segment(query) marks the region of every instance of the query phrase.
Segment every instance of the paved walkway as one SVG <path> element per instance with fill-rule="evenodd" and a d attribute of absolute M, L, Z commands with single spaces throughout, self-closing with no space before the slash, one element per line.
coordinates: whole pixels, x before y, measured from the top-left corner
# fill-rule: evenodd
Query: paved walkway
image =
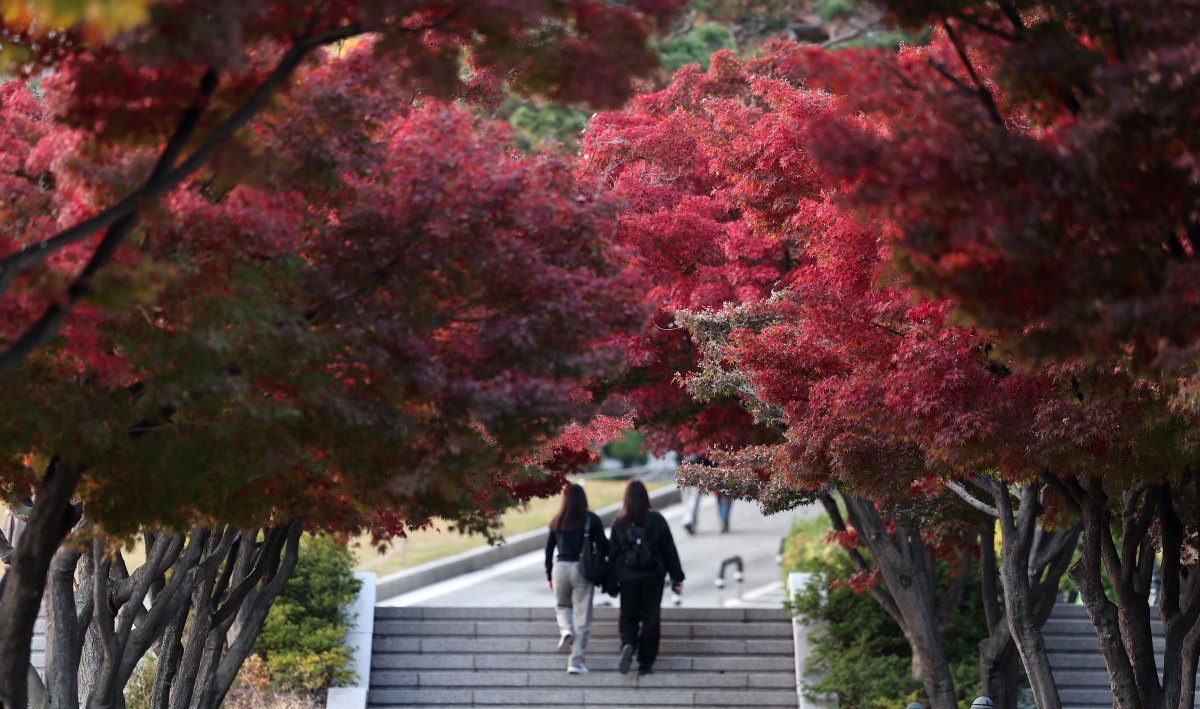
<path fill-rule="evenodd" d="M 682 527 L 683 505 L 668 507 L 662 511 L 670 524 L 687 578 L 681 603 L 686 607 L 780 607 L 785 595 L 777 557 L 781 540 L 789 531 L 795 519 L 813 517 L 824 513 L 818 504 L 766 517 L 751 503 L 735 502 L 731 517 L 731 533 L 720 535 L 713 495 L 701 503 L 698 533 L 690 537 Z M 381 602 L 384 606 L 553 607 L 553 597 L 545 581 L 543 551 L 536 551 L 476 572 L 425 587 Z M 738 554 L 744 561 L 745 575 L 742 585 L 734 582 L 732 566 L 726 573 L 727 587 L 722 591 L 715 586 L 720 561 Z M 596 598 L 597 606 L 615 605 L 615 600 L 598 592 Z"/>

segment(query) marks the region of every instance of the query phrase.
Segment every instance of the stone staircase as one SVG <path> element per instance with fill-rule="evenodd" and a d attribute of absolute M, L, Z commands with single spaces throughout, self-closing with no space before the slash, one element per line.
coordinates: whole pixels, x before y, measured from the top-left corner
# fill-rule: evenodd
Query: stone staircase
<path fill-rule="evenodd" d="M 1063 709 L 1110 709 L 1113 704 L 1110 682 L 1093 626 L 1083 606 L 1059 603 L 1054 609 L 1043 630 L 1043 634 L 1052 670 L 1058 686 Z M 1151 624 L 1155 635 L 1154 646 L 1161 674 L 1163 646 L 1161 621 L 1154 617 Z M 1200 693 L 1196 694 L 1197 703 L 1200 704 Z"/>
<path fill-rule="evenodd" d="M 587 655 L 588 675 L 567 675 L 565 655 L 557 652 L 558 631 L 550 608 L 393 608 L 380 606 L 376 608 L 368 702 L 370 707 L 456 707 L 508 705 L 535 708 L 655 706 L 718 707 L 797 707 L 791 620 L 783 610 L 664 608 L 660 654 L 653 674 L 639 678 L 634 670 L 626 675 L 617 674 L 617 608 L 596 608 Z"/>
<path fill-rule="evenodd" d="M 44 612 L 40 610 L 39 615 L 36 621 L 31 646 L 31 663 L 36 671 L 43 676 L 45 670 L 46 624 Z"/>

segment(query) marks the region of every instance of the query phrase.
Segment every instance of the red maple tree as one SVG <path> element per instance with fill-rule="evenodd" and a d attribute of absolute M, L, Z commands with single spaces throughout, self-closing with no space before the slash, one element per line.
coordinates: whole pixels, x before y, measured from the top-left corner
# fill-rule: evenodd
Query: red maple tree
<path fill-rule="evenodd" d="M 999 614 L 994 583 L 989 606 L 997 655 L 1015 639 L 1041 705 L 1059 705 L 1038 629 L 1048 615 L 1081 528 L 1060 513 L 1065 506 L 1081 509 L 1073 488 L 1120 490 L 1132 504 L 1148 504 L 1156 489 L 1190 489 L 1186 462 L 1191 436 L 1187 417 L 1172 409 L 1162 387 L 1132 377 L 1129 359 L 1118 355 L 1093 365 L 1076 362 L 1023 371 L 1004 353 L 1026 345 L 1021 339 L 956 323 L 954 301 L 922 301 L 890 264 L 900 243 L 891 214 L 855 209 L 867 188 L 843 182 L 843 164 L 825 165 L 835 137 L 849 133 L 886 140 L 903 113 L 875 117 L 858 110 L 864 98 L 807 89 L 823 71 L 847 78 L 890 61 L 898 67 L 917 66 L 946 83 L 936 64 L 953 44 L 939 43 L 893 56 L 869 53 L 833 56 L 815 50 L 777 44 L 771 56 L 740 62 L 717 55 L 708 74 L 684 71 L 674 88 L 644 101 L 660 100 L 675 146 L 688 139 L 701 147 L 714 199 L 754 234 L 777 239 L 789 262 L 770 297 L 714 310 L 709 304 L 675 315 L 702 344 L 703 363 L 684 383 L 702 401 L 719 395 L 738 397 L 760 424 L 784 430 L 784 443 L 713 453 L 719 469 L 691 468 L 684 478 L 762 501 L 768 509 L 783 509 L 834 483 L 844 490 L 853 526 L 868 540 L 895 602 L 902 593 L 903 626 L 923 667 L 933 702 L 954 702 L 953 686 L 942 667 L 932 588 L 913 589 L 924 561 L 920 533 L 932 516 L 918 512 L 890 522 L 879 514 L 898 500 L 933 498 L 946 482 L 972 506 L 999 520 L 1005 537 L 1000 567 L 1008 616 Z M 651 195 L 666 192 L 680 171 L 653 170 L 655 153 L 645 150 L 621 170 L 641 169 L 657 178 L 642 188 Z M 654 224 L 684 223 L 693 217 L 682 200 L 657 212 Z M 1132 552 L 1125 565 L 1132 601 L 1148 556 Z M 1149 510 L 1129 517 L 1127 542 L 1144 543 Z M 678 234 L 673 249 L 690 257 L 703 245 L 688 246 L 692 229 Z M 869 173 L 870 153 L 837 152 Z M 893 554 L 908 583 L 888 578 L 887 558 Z M 690 101 L 678 100 L 679 93 L 698 84 L 707 92 Z M 1149 639 L 1150 625 L 1141 615 L 1128 628 Z M 1165 691 L 1176 691 L 1180 674 L 1171 666 Z M 1181 629 L 1191 622 L 1188 610 L 1172 617 Z M 1084 548 L 1090 563 L 1100 563 L 1099 547 Z M 1100 527 L 1084 515 L 1083 528 L 1100 535 Z M 1163 508 L 1164 519 L 1178 519 L 1179 510 Z M 922 562 L 904 565 L 905 552 Z M 984 491 L 973 495 L 963 483 Z"/>
<path fill-rule="evenodd" d="M 6 294 L 0 335 L 21 367 L 6 372 L 5 459 L 25 462 L 3 475 L 5 490 L 35 501 L 4 585 L 0 705 L 24 706 L 30 635 L 50 562 L 99 566 L 106 549 L 81 557 L 58 545 L 83 513 L 80 531 L 117 537 L 159 526 L 161 555 L 124 586 L 138 588 L 184 558 L 206 570 L 179 576 L 191 585 L 240 563 L 236 530 L 269 526 L 276 561 L 248 566 L 270 570 L 301 527 L 398 533 L 438 515 L 485 532 L 499 510 L 562 484 L 554 470 L 595 436 L 569 423 L 591 421 L 600 411 L 590 390 L 621 362 L 616 342 L 640 312 L 614 240 L 613 204 L 578 187 L 566 160 L 512 155 L 506 130 L 434 98 L 475 88 L 457 69 L 465 51 L 483 73 L 528 64 L 519 85 L 611 102 L 640 54 L 628 53 L 609 67 L 617 73 L 589 87 L 575 80 L 569 57 L 598 59 L 650 28 L 638 10 L 595 3 L 431 3 L 397 19 L 379 5 L 323 4 L 320 16 L 270 4 L 205 25 L 199 4 L 173 3 L 116 53 L 83 38 L 53 57 L 53 70 L 34 91 L 23 82 L 8 83 L 0 94 Z M 105 604 L 87 621 L 114 631 L 92 688 L 96 702 L 121 690 L 136 657 L 188 607 L 164 600 L 152 622 L 132 629 Z M 301 59 L 321 43 L 377 23 L 397 33 Z M 195 695 L 202 706 L 216 705 L 232 677 L 223 671 Z M 204 27 L 242 37 L 228 57 L 199 35 Z M 517 50 L 558 20 L 569 37 L 539 36 L 537 53 Z M 177 535 L 195 527 L 205 556 Z M 278 46 L 299 21 L 302 34 L 290 50 Z M 220 636 L 230 611 L 223 609 L 206 631 Z M 112 607 L 137 608 L 137 594 L 114 599 Z M 171 26 L 183 33 L 178 44 L 161 44 Z M 176 598 L 192 592 L 172 584 Z"/>

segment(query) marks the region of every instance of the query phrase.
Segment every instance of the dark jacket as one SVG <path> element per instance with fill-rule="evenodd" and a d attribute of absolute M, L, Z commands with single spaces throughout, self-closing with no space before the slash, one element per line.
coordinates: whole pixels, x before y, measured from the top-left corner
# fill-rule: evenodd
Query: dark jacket
<path fill-rule="evenodd" d="M 548 536 L 545 549 L 545 566 L 547 579 L 551 581 L 553 563 L 556 558 L 554 553 L 557 546 L 557 561 L 579 561 L 583 546 L 583 528 L 578 530 L 559 533 L 551 531 Z M 608 542 L 605 536 L 603 523 L 597 515 L 589 511 L 588 518 L 591 522 L 589 533 L 597 543 L 602 554 L 607 554 Z"/>
<path fill-rule="evenodd" d="M 657 569 L 640 571 L 627 567 L 623 562 L 623 553 L 631 544 L 628 524 L 622 524 L 620 519 L 613 527 L 610 540 L 609 554 L 617 581 L 656 577 L 661 578 L 665 573 L 670 576 L 672 583 L 681 583 L 685 577 L 669 525 L 661 514 L 654 510 L 649 510 L 643 523 L 645 543 L 652 549 L 658 563 Z"/>

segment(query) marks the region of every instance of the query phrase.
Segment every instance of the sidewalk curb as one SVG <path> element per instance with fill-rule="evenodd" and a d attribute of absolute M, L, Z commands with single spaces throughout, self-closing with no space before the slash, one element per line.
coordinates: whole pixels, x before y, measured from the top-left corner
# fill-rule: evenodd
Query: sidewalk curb
<path fill-rule="evenodd" d="M 471 550 L 454 556 L 400 572 L 378 579 L 376 586 L 376 602 L 381 601 L 436 583 L 465 574 L 470 573 L 545 547 L 547 533 L 545 529 L 538 529 L 514 536 L 500 545 Z M 672 485 L 650 493 L 651 505 L 657 509 L 680 502 L 680 490 Z M 615 503 L 596 512 L 606 526 L 610 525 L 621 507 L 621 503 Z"/>

